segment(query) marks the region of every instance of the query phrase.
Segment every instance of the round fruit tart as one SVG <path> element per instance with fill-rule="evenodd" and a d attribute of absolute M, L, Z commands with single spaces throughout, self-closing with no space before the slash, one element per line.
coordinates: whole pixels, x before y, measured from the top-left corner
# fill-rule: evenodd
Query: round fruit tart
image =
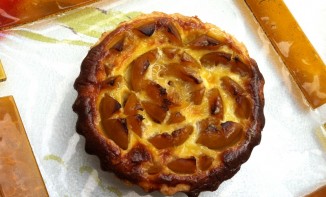
<path fill-rule="evenodd" d="M 255 61 L 250 58 L 244 45 L 214 25 L 202 22 L 196 17 L 188 17 L 177 14 L 170 15 L 157 12 L 143 15 L 131 21 L 120 24 L 116 29 L 103 35 L 100 40 L 90 51 L 82 63 L 80 74 L 73 85 L 79 94 L 72 109 L 78 114 L 77 132 L 86 138 L 86 151 L 99 157 L 102 169 L 116 174 L 120 179 L 139 186 L 148 192 L 157 190 L 166 195 L 172 195 L 177 192 L 183 192 L 190 196 L 198 196 L 201 191 L 215 191 L 223 181 L 232 177 L 248 159 L 254 147 L 259 144 L 265 120 L 263 112 L 264 102 L 263 90 L 264 80 Z"/>

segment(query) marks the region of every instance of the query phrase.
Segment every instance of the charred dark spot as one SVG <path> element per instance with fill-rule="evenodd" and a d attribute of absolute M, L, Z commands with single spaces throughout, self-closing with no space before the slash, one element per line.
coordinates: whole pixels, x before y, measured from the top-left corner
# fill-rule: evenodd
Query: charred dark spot
<path fill-rule="evenodd" d="M 124 43 L 124 39 L 122 39 L 116 43 L 112 48 L 112 49 L 116 49 L 114 50 L 121 52 L 123 49 Z"/>
<path fill-rule="evenodd" d="M 235 62 L 240 62 L 241 61 L 239 57 L 237 56 L 236 56 L 233 58 Z"/>
<path fill-rule="evenodd" d="M 173 102 L 166 98 L 164 98 L 162 102 L 162 107 L 166 110 L 168 111 L 169 110 L 169 106 L 173 105 Z"/>
<path fill-rule="evenodd" d="M 228 136 L 233 133 L 236 132 L 240 132 L 242 131 L 242 127 L 241 124 L 234 122 L 230 121 L 226 121 L 228 122 L 221 123 L 221 126 L 225 135 Z"/>
<path fill-rule="evenodd" d="M 107 84 L 112 87 L 116 87 L 118 84 L 118 83 L 122 82 L 122 76 L 118 75 L 120 76 L 114 76 L 107 79 Z"/>
<path fill-rule="evenodd" d="M 122 125 L 125 132 L 128 133 L 127 123 L 125 118 L 122 118 L 118 119 L 121 125 Z"/>
<path fill-rule="evenodd" d="M 218 89 L 216 88 L 212 88 L 208 93 L 208 98 L 210 110 L 211 115 L 213 115 L 217 118 L 218 118 L 222 119 L 224 115 L 223 106 L 222 98 L 221 97 Z"/>
<path fill-rule="evenodd" d="M 144 120 L 144 117 L 142 115 L 138 114 L 137 113 L 136 118 L 139 122 L 140 121 Z"/>
<path fill-rule="evenodd" d="M 207 132 L 213 132 L 213 133 L 218 131 L 218 129 L 216 125 L 211 124 L 209 125 L 208 126 L 205 130 Z"/>
<path fill-rule="evenodd" d="M 202 79 L 199 77 L 192 75 L 188 75 L 188 76 L 195 84 L 199 84 L 202 83 Z"/>
<path fill-rule="evenodd" d="M 151 24 L 147 24 L 140 27 L 138 27 L 138 30 L 145 35 L 149 37 L 154 33 L 156 28 L 155 23 L 149 23 Z"/>
<path fill-rule="evenodd" d="M 136 163 L 136 164 L 148 161 L 152 160 L 151 159 L 151 155 L 146 149 L 143 145 L 137 145 L 136 147 L 132 148 L 128 154 L 128 158 L 129 157 L 131 162 Z"/>
<path fill-rule="evenodd" d="M 167 95 L 167 93 L 166 89 L 161 86 L 158 84 L 157 84 L 159 91 L 160 95 L 163 96 Z"/>
<path fill-rule="evenodd" d="M 201 47 L 206 47 L 217 46 L 221 43 L 215 39 L 210 37 L 206 35 L 203 35 L 199 37 L 190 43 L 190 46 Z"/>
<path fill-rule="evenodd" d="M 116 78 L 109 80 L 108 83 L 110 86 L 114 86 Z"/>
<path fill-rule="evenodd" d="M 141 74 L 143 75 L 146 71 L 150 65 L 150 61 L 149 60 L 145 60 L 145 61 L 142 65 L 143 68 L 142 69 L 143 72 Z"/>
<path fill-rule="evenodd" d="M 229 54 L 221 52 L 213 52 L 211 53 L 205 54 L 200 60 L 201 64 L 205 66 L 205 67 L 209 67 L 216 66 L 220 64 L 226 65 L 227 64 L 231 61 L 231 54 Z"/>

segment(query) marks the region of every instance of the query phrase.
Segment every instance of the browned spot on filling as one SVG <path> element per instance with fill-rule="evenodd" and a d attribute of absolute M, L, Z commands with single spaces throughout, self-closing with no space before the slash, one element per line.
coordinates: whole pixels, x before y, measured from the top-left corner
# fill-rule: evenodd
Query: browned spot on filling
<path fill-rule="evenodd" d="M 166 106 L 157 105 L 157 104 L 147 101 L 143 101 L 142 104 L 146 112 L 153 121 L 157 123 L 162 123 L 164 120 L 166 116 L 168 109 Z"/>
<path fill-rule="evenodd" d="M 181 45 L 182 43 L 181 37 L 177 29 L 172 23 L 169 23 L 164 25 L 166 28 L 166 33 L 167 31 L 166 35 L 168 39 L 171 43 L 175 43 L 176 44 Z"/>
<path fill-rule="evenodd" d="M 237 104 L 235 108 L 235 114 L 239 117 L 244 119 L 248 119 L 250 117 L 252 110 L 252 105 L 250 101 L 246 96 L 243 95 L 236 98 L 236 102 Z"/>
<path fill-rule="evenodd" d="M 148 80 L 144 80 L 143 83 L 143 90 L 152 101 L 158 104 L 163 104 L 167 98 L 167 93 L 165 88 L 164 88 L 160 85 L 152 81 Z"/>
<path fill-rule="evenodd" d="M 169 119 L 167 122 L 167 124 L 171 124 L 180 123 L 184 121 L 185 121 L 186 118 L 179 112 L 171 112 Z"/>
<path fill-rule="evenodd" d="M 201 65 L 197 63 L 197 61 L 189 54 L 187 52 L 183 52 L 181 55 L 181 61 L 183 62 L 187 62 L 192 63 L 191 67 L 192 67 L 200 69 L 201 67 Z"/>
<path fill-rule="evenodd" d="M 150 24 L 146 24 L 141 26 L 137 28 L 141 33 L 149 37 L 152 36 L 152 35 L 155 31 L 156 27 L 155 23 L 148 23 Z"/>
<path fill-rule="evenodd" d="M 126 119 L 107 119 L 102 121 L 103 129 L 104 127 L 104 132 L 108 137 L 110 139 L 121 148 L 125 150 L 128 148 L 128 130 L 126 122 Z"/>
<path fill-rule="evenodd" d="M 196 47 L 215 47 L 220 45 L 220 42 L 213 38 L 206 35 L 202 35 L 200 36 L 188 44 L 191 46 Z"/>
<path fill-rule="evenodd" d="M 200 85 L 193 86 L 193 91 L 191 93 L 191 98 L 190 98 L 192 102 L 196 105 L 200 105 L 202 102 L 205 92 L 206 89 L 204 85 L 200 84 Z"/>
<path fill-rule="evenodd" d="M 202 120 L 198 122 L 197 123 L 198 129 L 200 132 L 203 131 L 208 130 L 206 129 L 211 130 L 217 130 L 217 127 L 218 129 L 220 123 L 220 119 L 218 119 L 213 117 L 209 117 L 207 118 Z"/>
<path fill-rule="evenodd" d="M 139 164 L 144 162 L 149 161 L 153 158 L 152 157 L 150 153 L 143 144 L 137 144 L 130 150 L 127 156 L 128 160 L 136 164 Z"/>
<path fill-rule="evenodd" d="M 142 82 L 145 74 L 147 70 L 150 65 L 156 58 L 157 51 L 155 50 L 154 50 L 146 53 L 139 57 L 131 63 L 131 70 L 130 81 L 132 90 L 137 91 L 141 90 Z"/>
<path fill-rule="evenodd" d="M 206 54 L 202 57 L 201 57 L 200 61 L 203 66 L 208 68 L 214 66 L 221 65 L 219 64 L 225 65 L 229 63 L 231 59 L 231 54 L 229 54 L 221 52 L 213 52 Z"/>
<path fill-rule="evenodd" d="M 124 107 L 124 113 L 127 115 L 133 115 L 137 114 L 138 110 L 142 110 L 142 107 L 139 101 L 138 100 L 137 96 L 133 93 L 131 93 L 128 97 Z"/>
<path fill-rule="evenodd" d="M 192 133 L 193 131 L 193 127 L 191 126 L 186 126 L 186 127 L 173 131 L 171 135 L 167 133 L 159 134 L 149 139 L 149 142 L 153 144 L 156 148 L 161 149 L 178 146 L 184 143 L 189 137 Z"/>
<path fill-rule="evenodd" d="M 106 79 L 103 83 L 102 81 L 101 87 L 104 89 L 112 90 L 118 88 L 121 83 L 123 80 L 122 76 L 120 75 L 116 76 L 109 77 L 107 80 Z"/>
<path fill-rule="evenodd" d="M 197 143 L 201 144 L 211 149 L 220 149 L 228 147 L 228 146 L 233 144 L 240 139 L 242 132 L 242 126 L 238 123 L 237 123 L 229 121 L 226 122 L 221 124 L 221 126 L 216 125 L 212 124 L 209 124 L 206 128 L 204 127 L 201 128 L 199 136 L 197 140 Z"/>
<path fill-rule="evenodd" d="M 243 118 L 247 119 L 250 115 L 252 111 L 252 107 L 253 107 L 250 100 L 246 97 L 245 92 L 245 90 L 238 84 L 235 81 L 228 77 L 224 77 L 220 80 L 222 80 L 222 85 L 223 89 L 225 89 L 230 96 L 233 97 L 236 103 L 235 108 L 235 113 L 239 118 Z"/>
<path fill-rule="evenodd" d="M 161 172 L 162 168 L 162 166 L 156 163 L 152 165 L 147 169 L 147 173 L 152 175 L 157 174 L 160 172 Z"/>
<path fill-rule="evenodd" d="M 101 118 L 103 120 L 110 118 L 114 113 L 118 111 L 121 107 L 120 103 L 114 99 L 110 96 L 106 94 L 102 99 L 100 104 L 100 108 Z"/>
<path fill-rule="evenodd" d="M 120 39 L 116 44 L 114 44 L 110 50 L 111 53 L 113 51 L 111 50 L 116 50 L 117 52 L 121 52 L 123 50 L 124 44 L 124 39 L 126 38 L 124 38 Z"/>
<path fill-rule="evenodd" d="M 208 169 L 210 169 L 208 168 L 212 165 L 213 159 L 213 158 L 206 155 L 201 155 L 198 160 L 198 166 L 200 170 L 204 171 Z"/>
<path fill-rule="evenodd" d="M 245 91 L 244 90 L 240 85 L 229 77 L 223 77 L 221 78 L 222 84 L 223 89 L 227 91 L 231 96 L 236 97 L 240 95 L 244 94 Z"/>
<path fill-rule="evenodd" d="M 136 115 L 132 115 L 127 117 L 127 123 L 129 130 L 133 131 L 134 132 L 140 137 L 142 137 L 142 126 L 143 128 L 142 121 L 144 120 L 143 116 L 142 116 L 138 114 Z"/>
<path fill-rule="evenodd" d="M 202 80 L 197 71 L 191 67 L 193 64 L 189 62 L 181 62 L 179 63 L 173 63 L 165 65 L 160 74 L 163 76 L 172 76 L 176 78 L 176 79 L 180 79 L 186 82 L 192 83 L 194 84 L 198 84 L 202 83 Z"/>
<path fill-rule="evenodd" d="M 223 108 L 223 104 L 222 99 L 220 95 L 219 90 L 216 88 L 214 88 L 208 91 L 208 96 L 209 108 L 211 115 L 215 116 L 216 118 L 223 119 L 224 113 Z"/>
<path fill-rule="evenodd" d="M 166 56 L 167 57 L 170 59 L 172 59 L 178 54 L 179 50 L 180 49 L 174 48 L 163 48 L 162 51 Z"/>
<path fill-rule="evenodd" d="M 231 72 L 237 73 L 238 74 L 243 77 L 243 76 L 247 76 L 252 77 L 253 74 L 251 68 L 247 65 L 242 62 L 238 57 L 235 57 L 231 63 L 232 63 L 231 70 Z"/>
<path fill-rule="evenodd" d="M 175 173 L 184 174 L 192 174 L 196 172 L 196 159 L 193 157 L 189 158 L 180 158 L 173 160 L 167 164 L 168 168 L 175 172 Z"/>

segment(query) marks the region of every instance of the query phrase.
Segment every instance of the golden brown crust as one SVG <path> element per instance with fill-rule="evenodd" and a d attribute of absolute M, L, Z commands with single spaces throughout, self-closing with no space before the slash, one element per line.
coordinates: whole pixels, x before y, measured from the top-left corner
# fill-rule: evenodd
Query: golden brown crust
<path fill-rule="evenodd" d="M 197 17 L 186 17 L 179 14 L 170 15 L 156 12 L 148 15 L 144 15 L 130 22 L 120 24 L 114 31 L 103 35 L 98 44 L 91 49 L 82 63 L 80 75 L 76 80 L 74 86 L 78 93 L 73 109 L 78 115 L 76 128 L 78 133 L 86 137 L 86 152 L 99 156 L 102 169 L 114 172 L 121 179 L 138 185 L 148 192 L 158 190 L 167 195 L 171 195 L 177 192 L 183 192 L 190 196 L 197 196 L 203 190 L 215 191 L 223 181 L 232 177 L 240 168 L 241 164 L 248 160 L 253 148 L 259 144 L 265 119 L 263 113 L 264 101 L 263 90 L 264 80 L 255 61 L 250 58 L 244 46 L 230 36 L 213 25 L 202 23 Z"/>

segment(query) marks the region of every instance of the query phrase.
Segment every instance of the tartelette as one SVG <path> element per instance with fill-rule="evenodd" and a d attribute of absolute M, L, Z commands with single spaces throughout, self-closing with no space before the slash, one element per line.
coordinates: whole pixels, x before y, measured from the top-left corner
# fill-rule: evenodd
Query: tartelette
<path fill-rule="evenodd" d="M 255 61 L 249 55 L 244 45 L 214 25 L 202 22 L 196 17 L 188 17 L 177 14 L 170 15 L 157 12 L 145 14 L 133 20 L 120 24 L 115 30 L 104 34 L 82 62 L 80 74 L 73 85 L 79 94 L 72 109 L 78 114 L 77 132 L 86 138 L 86 151 L 99 157 L 102 169 L 113 172 L 122 180 L 138 185 L 148 192 L 157 190 L 166 195 L 172 195 L 177 192 L 183 192 L 190 196 L 198 196 L 201 191 L 215 191 L 223 181 L 232 177 L 248 159 L 254 147 L 259 144 L 265 120 L 263 112 L 264 104 L 263 88 L 264 80 Z"/>

